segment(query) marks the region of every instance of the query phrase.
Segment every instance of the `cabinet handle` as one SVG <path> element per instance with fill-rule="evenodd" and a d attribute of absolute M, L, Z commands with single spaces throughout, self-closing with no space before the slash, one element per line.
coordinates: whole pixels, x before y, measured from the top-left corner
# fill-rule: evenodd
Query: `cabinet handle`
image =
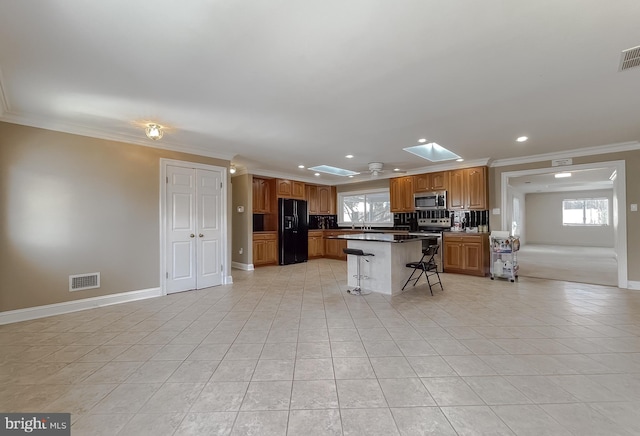
<path fill-rule="evenodd" d="M 194 238 L 196 236 L 194 234 L 190 234 L 190 238 Z"/>
<path fill-rule="evenodd" d="M 198 236 L 202 238 L 203 236 L 204 238 L 204 236 L 201 232 Z"/>

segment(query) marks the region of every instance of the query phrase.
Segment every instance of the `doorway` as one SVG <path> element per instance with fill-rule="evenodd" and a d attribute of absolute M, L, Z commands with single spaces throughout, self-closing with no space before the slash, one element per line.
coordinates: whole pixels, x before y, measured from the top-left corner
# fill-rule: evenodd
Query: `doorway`
<path fill-rule="evenodd" d="M 167 294 L 221 285 L 224 281 L 224 261 L 226 250 L 226 168 L 179 161 L 161 160 L 161 281 L 163 291 Z"/>
<path fill-rule="evenodd" d="M 605 178 L 613 192 L 611 204 L 611 214 L 613 230 L 613 252 L 615 272 L 615 282 L 620 289 L 628 287 L 627 268 L 627 247 L 626 212 L 625 161 L 612 161 L 589 164 L 576 165 L 507 172 L 501 174 L 501 189 L 502 229 L 511 229 L 518 214 L 514 209 L 517 203 L 514 198 L 520 196 L 519 204 L 520 216 L 517 224 L 521 231 L 527 224 L 523 213 L 524 195 L 513 187 L 528 176 L 539 177 L 563 171 L 571 172 L 595 173 L 599 171 L 604 171 L 608 174 Z M 588 265 L 593 253 L 605 260 L 599 264 L 604 267 L 611 256 L 602 254 L 598 249 L 593 249 L 584 255 L 582 265 Z M 545 268 L 545 262 L 550 262 L 555 252 L 562 247 L 552 247 L 546 251 L 542 261 L 538 263 L 540 268 Z M 521 240 L 522 244 L 520 260 L 527 255 L 524 249 L 528 242 L 521 232 Z M 567 259 L 570 263 L 577 259 L 580 249 L 573 250 L 574 259 Z M 569 188 L 558 188 L 557 191 L 570 190 L 579 190 L 579 187 Z M 539 253 L 532 251 L 530 255 L 534 260 Z M 552 274 L 553 270 L 549 269 L 549 278 L 554 278 Z M 541 249 L 546 247 L 535 247 Z"/>

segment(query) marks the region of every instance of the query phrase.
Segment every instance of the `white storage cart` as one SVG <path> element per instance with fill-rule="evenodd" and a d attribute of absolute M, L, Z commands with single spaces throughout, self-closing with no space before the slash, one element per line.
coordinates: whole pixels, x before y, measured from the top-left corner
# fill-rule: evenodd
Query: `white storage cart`
<path fill-rule="evenodd" d="M 519 237 L 509 236 L 507 232 L 492 232 L 490 236 L 491 264 L 490 262 L 490 277 L 493 281 L 495 277 L 508 279 L 513 283 L 518 277 L 518 273 L 519 267 L 517 259 L 517 253 L 520 247 Z"/>

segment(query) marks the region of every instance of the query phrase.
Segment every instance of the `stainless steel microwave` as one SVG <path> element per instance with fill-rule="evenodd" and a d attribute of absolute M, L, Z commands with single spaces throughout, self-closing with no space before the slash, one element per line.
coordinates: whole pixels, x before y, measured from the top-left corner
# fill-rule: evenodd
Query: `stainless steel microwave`
<path fill-rule="evenodd" d="M 442 210 L 447 208 L 446 191 L 435 191 L 431 192 L 414 193 L 414 206 L 415 210 Z"/>

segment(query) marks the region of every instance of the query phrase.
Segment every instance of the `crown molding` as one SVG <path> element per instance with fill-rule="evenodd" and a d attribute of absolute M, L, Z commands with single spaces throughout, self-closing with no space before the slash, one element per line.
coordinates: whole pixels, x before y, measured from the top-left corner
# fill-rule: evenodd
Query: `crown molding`
<path fill-rule="evenodd" d="M 296 174 L 286 173 L 263 169 L 255 168 L 257 169 L 247 169 L 247 173 L 258 176 L 268 177 L 272 178 L 289 179 L 300 181 L 311 184 L 322 185 L 337 185 L 337 183 L 328 181 L 320 180 L 316 178 L 307 177 Z"/>
<path fill-rule="evenodd" d="M 632 151 L 640 149 L 640 143 L 636 141 L 618 143 L 600 146 L 588 147 L 558 152 L 548 153 L 516 158 L 498 159 L 493 161 L 490 166 L 493 167 L 498 167 L 539 162 L 548 160 L 568 158 L 604 154 L 619 152 Z"/>
<path fill-rule="evenodd" d="M 177 152 L 192 154 L 207 157 L 230 161 L 237 155 L 234 153 L 214 152 L 210 150 L 183 144 L 173 143 L 166 140 L 166 136 L 162 141 L 151 141 L 145 137 L 121 133 L 115 133 L 86 126 L 31 116 L 26 117 L 7 111 L 0 114 L 0 121 L 21 125 L 65 133 L 118 142 Z"/>

